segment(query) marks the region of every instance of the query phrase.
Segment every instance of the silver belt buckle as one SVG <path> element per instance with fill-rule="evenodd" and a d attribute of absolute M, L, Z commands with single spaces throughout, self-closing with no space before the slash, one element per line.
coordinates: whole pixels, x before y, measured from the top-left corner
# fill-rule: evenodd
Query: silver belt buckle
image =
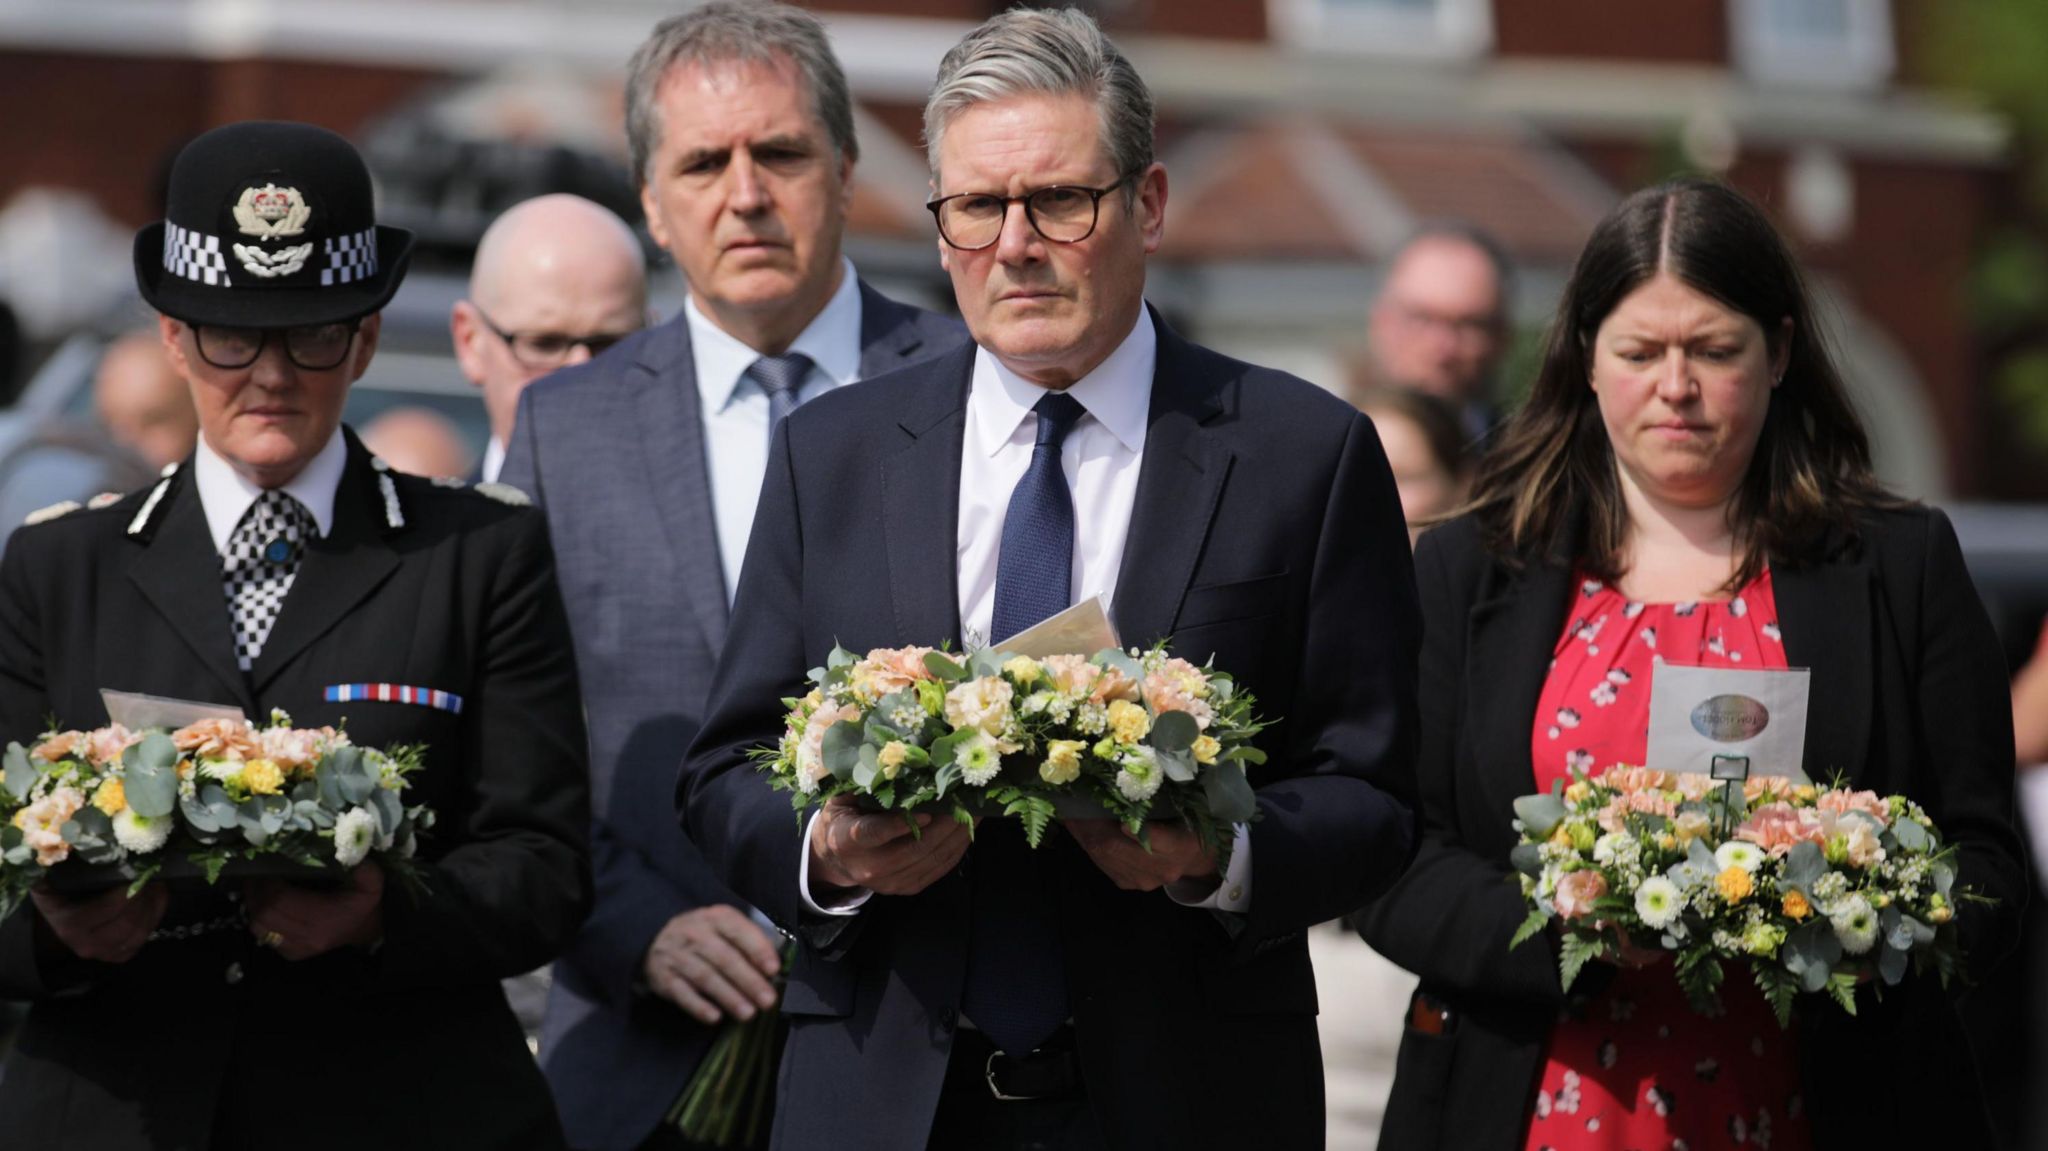
<path fill-rule="evenodd" d="M 994 1070 L 994 1063 L 997 1058 L 1002 1057 L 1004 1053 L 999 1050 L 991 1052 L 985 1064 L 985 1077 L 993 1097 L 999 1101 L 1030 1101 L 1034 1096 L 1019 1096 L 1006 1094 L 999 1086 Z"/>

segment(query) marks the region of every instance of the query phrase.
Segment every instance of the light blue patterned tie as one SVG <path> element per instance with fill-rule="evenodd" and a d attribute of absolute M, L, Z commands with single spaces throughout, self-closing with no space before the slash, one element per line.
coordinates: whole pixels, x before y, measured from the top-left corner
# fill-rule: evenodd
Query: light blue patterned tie
<path fill-rule="evenodd" d="M 745 371 L 768 396 L 770 407 L 769 432 L 771 440 L 777 427 L 799 404 L 799 391 L 812 366 L 812 361 L 800 352 L 777 356 L 761 356 Z"/>

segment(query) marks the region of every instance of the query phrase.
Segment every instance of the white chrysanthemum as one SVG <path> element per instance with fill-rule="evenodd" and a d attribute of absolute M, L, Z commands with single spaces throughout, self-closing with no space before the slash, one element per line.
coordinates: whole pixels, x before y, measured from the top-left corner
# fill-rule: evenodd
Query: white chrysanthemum
<path fill-rule="evenodd" d="M 245 761 L 229 759 L 209 759 L 200 761 L 197 767 L 197 773 L 205 778 L 225 784 L 239 780 L 245 768 Z"/>
<path fill-rule="evenodd" d="M 1754 873 L 1766 859 L 1765 853 L 1756 845 L 1742 840 L 1729 840 L 1716 849 L 1714 857 L 1717 868 L 1724 871 L 1731 867 L 1740 867 L 1744 872 Z"/>
<path fill-rule="evenodd" d="M 1594 844 L 1593 857 L 1596 862 L 1606 866 L 1634 864 L 1640 857 L 1640 846 L 1632 834 L 1625 831 L 1604 833 Z"/>
<path fill-rule="evenodd" d="M 344 867 L 353 867 L 362 862 L 374 845 L 378 836 L 378 823 L 374 813 L 357 806 L 339 818 L 334 829 L 335 851 L 337 862 Z"/>
<path fill-rule="evenodd" d="M 1865 898 L 1859 894 L 1845 898 L 1829 917 L 1834 933 L 1846 952 L 1853 955 L 1866 954 L 1875 943 L 1878 930 L 1878 916 Z"/>
<path fill-rule="evenodd" d="M 1120 792 L 1128 801 L 1139 802 L 1149 800 L 1157 793 L 1163 783 L 1163 773 L 1157 765 L 1156 754 L 1150 746 L 1140 745 L 1125 753 L 1120 760 L 1121 766 L 1115 781 Z"/>
<path fill-rule="evenodd" d="M 1636 892 L 1634 903 L 1636 911 L 1645 925 L 1654 929 L 1663 929 L 1675 921 L 1683 910 L 1683 897 L 1677 885 L 1665 877 L 1657 876 L 1645 879 Z"/>
<path fill-rule="evenodd" d="M 112 819 L 113 833 L 118 844 L 131 853 L 146 854 L 160 850 L 170 837 L 173 821 L 168 815 L 151 818 L 139 816 L 130 808 L 125 808 Z"/>
<path fill-rule="evenodd" d="M 956 762 L 961 766 L 961 781 L 972 786 L 985 786 L 995 778 L 1001 769 L 1001 747 L 996 739 L 986 733 L 979 733 L 957 746 L 955 753 Z"/>

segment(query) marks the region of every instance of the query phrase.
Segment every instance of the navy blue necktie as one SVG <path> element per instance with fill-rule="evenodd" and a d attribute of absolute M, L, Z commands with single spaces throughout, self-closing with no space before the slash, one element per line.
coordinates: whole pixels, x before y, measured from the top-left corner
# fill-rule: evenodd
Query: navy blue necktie
<path fill-rule="evenodd" d="M 1033 407 L 1038 422 L 1033 453 L 1028 468 L 1013 490 L 1005 517 L 1000 546 L 990 640 L 995 645 L 1069 607 L 1075 528 L 1073 504 L 1060 457 L 1063 439 L 1086 410 L 1079 402 L 1062 392 L 1050 392 Z"/>
<path fill-rule="evenodd" d="M 1007 1053 L 1026 1054 L 1051 1036 L 1069 1016 L 1063 954 L 1055 917 L 1032 852 L 1014 821 L 988 821 L 978 829 L 971 859 L 972 904 L 968 962 L 962 1005 L 964 1016 Z M 1048 393 L 1034 407 L 1038 422 L 1032 460 L 1014 490 L 1004 519 L 991 636 L 1003 640 L 1068 607 L 1075 532 L 1073 503 L 1061 463 L 1061 442 L 1086 409 L 1065 393 Z"/>
<path fill-rule="evenodd" d="M 771 440 L 777 427 L 798 405 L 800 388 L 812 366 L 812 361 L 800 352 L 777 356 L 761 356 L 744 372 L 767 394 L 770 405 L 769 433 Z"/>

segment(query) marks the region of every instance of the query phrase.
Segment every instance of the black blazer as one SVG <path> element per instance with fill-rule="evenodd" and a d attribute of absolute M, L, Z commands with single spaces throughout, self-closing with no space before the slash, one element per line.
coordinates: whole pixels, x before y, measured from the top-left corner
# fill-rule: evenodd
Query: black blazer
<path fill-rule="evenodd" d="M 676 824 L 672 798 L 678 758 L 697 730 L 728 623 L 727 600 L 688 322 L 681 314 L 585 364 L 553 374 L 524 390 L 501 479 L 532 494 L 548 516 L 581 673 L 592 750 L 594 909 L 555 968 L 542 1035 L 541 1060 L 572 1144 L 595 1151 L 629 1151 L 647 1140 L 677 1098 L 717 1033 L 642 987 L 643 958 L 669 920 L 694 908 L 736 901 Z M 960 322 L 890 300 L 861 283 L 862 377 L 888 373 L 956 346 L 967 338 Z"/>
<path fill-rule="evenodd" d="M 584 737 L 567 629 L 540 514 L 394 473 L 404 526 L 392 527 L 368 457 L 352 436 L 329 535 L 313 541 L 259 660 L 246 678 L 234 661 L 219 565 L 189 465 L 178 472 L 144 530 L 128 531 L 147 493 L 15 532 L 0 563 L 0 740 L 32 741 L 51 715 L 65 728 L 104 725 L 101 687 L 235 705 L 255 717 L 283 707 L 298 726 L 342 725 L 359 745 L 426 744 L 426 765 L 406 797 L 437 812 L 418 856 L 428 893 L 417 902 L 394 880 L 383 894 L 384 941 L 373 955 L 351 949 L 292 964 L 233 929 L 150 943 L 127 964 L 83 963 L 57 945 L 30 903 L 0 924 L 0 995 L 35 1001 L 0 1081 L 0 1125 L 8 1145 L 108 1150 L 261 1145 L 334 1148 L 561 1147 L 556 1114 L 497 981 L 549 961 L 568 939 L 589 903 Z M 398 703 L 325 703 L 326 685 L 384 681 L 447 690 L 464 698 L 461 714 Z M 206 921 L 232 909 L 222 888 L 176 894 L 166 923 Z"/>
<path fill-rule="evenodd" d="M 1118 891 L 1063 834 L 1047 841 L 1036 861 L 1053 872 L 1079 1054 L 1108 1146 L 1322 1146 L 1322 1078 L 1304 928 L 1359 905 L 1394 879 L 1410 855 L 1415 624 L 1412 573 L 1393 480 L 1370 422 L 1321 390 L 1286 375 L 1233 361 L 1179 339 L 1161 323 L 1148 429 L 1114 610 L 1122 637 L 1134 645 L 1171 635 L 1176 651 L 1234 672 L 1273 718 L 1269 764 L 1252 770 L 1262 818 L 1250 826 L 1254 891 L 1236 939 L 1213 912 L 1176 905 L 1165 894 Z M 968 886 L 957 871 L 914 897 L 876 897 L 825 947 L 799 913 L 800 828 L 783 793 L 771 792 L 744 752 L 774 743 L 784 724 L 781 703 L 838 642 L 851 650 L 958 639 L 956 528 L 965 409 L 973 346 L 801 407 L 778 434 L 706 727 L 691 751 L 677 795 L 692 837 L 736 891 L 809 941 L 794 966 L 783 1008 L 791 1023 L 775 1130 L 777 1146 L 897 1149 L 925 1144 L 956 1029 L 966 957 Z"/>
<path fill-rule="evenodd" d="M 1511 951 L 1507 943 L 1527 912 L 1509 868 L 1511 801 L 1534 788 L 1528 752 L 1535 709 L 1572 592 L 1569 565 L 1542 561 L 1516 572 L 1485 551 L 1475 521 L 1462 518 L 1423 536 L 1416 557 L 1426 633 L 1421 664 L 1423 845 L 1409 874 L 1359 918 L 1367 942 L 1421 977 L 1421 989 L 1452 1007 L 1458 1022 L 1447 1036 L 1405 1033 L 1382 1137 L 1383 1148 L 1519 1148 L 1542 1062 L 1544 1041 L 1562 1001 L 1554 949 L 1531 942 Z M 2004 664 L 1947 519 L 1939 511 L 1918 507 L 1860 515 L 1858 540 L 1837 539 L 1825 563 L 1773 567 L 1773 583 L 1788 662 L 1813 671 L 1805 769 L 1817 781 L 1842 773 L 1855 787 L 1914 796 L 1961 851 L 1959 879 L 2000 902 L 1964 910 L 1959 928 L 1970 967 L 1988 971 L 2013 945 L 2027 892 L 2021 843 L 2014 829 L 2010 707 Z M 1802 1003 L 1797 1019 L 1805 1098 L 1821 1148 L 1918 1145 L 1919 1133 L 1946 1146 L 1988 1146 L 1980 1093 L 1952 1003 L 1931 979 L 1887 990 L 1881 1004 L 1863 996 L 1854 1020 L 1829 1003 Z"/>

